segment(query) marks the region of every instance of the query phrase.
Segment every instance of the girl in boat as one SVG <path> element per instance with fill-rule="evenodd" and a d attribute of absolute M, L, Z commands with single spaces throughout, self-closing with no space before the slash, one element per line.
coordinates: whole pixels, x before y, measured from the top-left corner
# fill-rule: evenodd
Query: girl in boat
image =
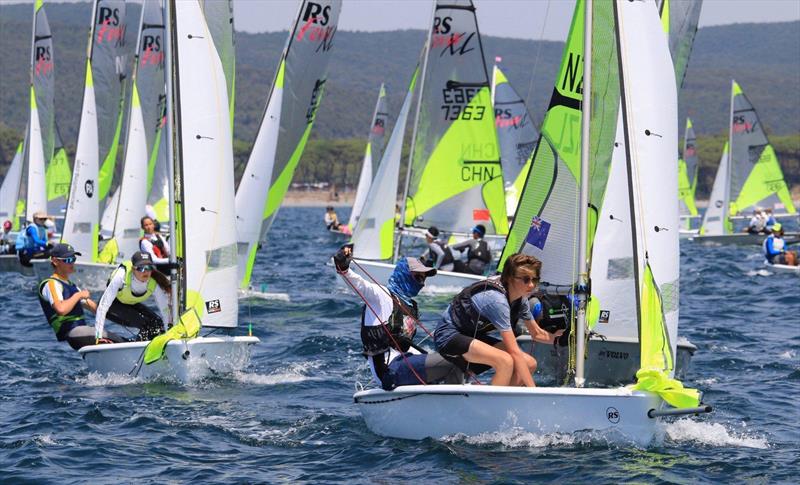
<path fill-rule="evenodd" d="M 535 386 L 532 375 L 537 365 L 535 358 L 521 350 L 517 343 L 513 328 L 518 319 L 522 319 L 532 338 L 540 342 L 549 343 L 562 334 L 563 329 L 551 334 L 539 327 L 532 314 L 528 298 L 538 285 L 542 262 L 532 256 L 521 254 L 514 254 L 506 261 L 502 274 L 473 284 L 460 292 L 445 310 L 434 334 L 436 347 L 443 357 L 463 370 L 479 373 L 494 367 L 495 374 L 491 381 L 492 385 Z M 501 340 L 487 334 L 496 328 L 500 332 Z"/>

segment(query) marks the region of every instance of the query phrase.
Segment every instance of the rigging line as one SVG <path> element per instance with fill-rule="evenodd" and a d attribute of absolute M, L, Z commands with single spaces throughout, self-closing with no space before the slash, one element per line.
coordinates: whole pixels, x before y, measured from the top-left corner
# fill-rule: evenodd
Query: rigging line
<path fill-rule="evenodd" d="M 339 273 L 345 281 L 364 302 L 366 305 L 373 313 L 383 329 L 390 338 L 395 347 L 407 366 L 422 385 L 427 385 L 424 379 L 421 378 L 410 362 L 397 341 L 388 328 L 386 324 L 380 317 L 376 311 L 362 294 L 344 273 Z M 386 363 L 387 367 L 390 363 Z"/>
<path fill-rule="evenodd" d="M 529 100 L 532 92 L 534 81 L 534 77 L 537 71 L 539 61 L 542 47 L 544 31 L 547 24 L 547 21 L 551 4 L 551 0 L 548 0 L 546 6 L 545 14 L 543 19 L 542 26 L 537 43 L 537 50 L 532 70 L 527 94 L 525 98 L 527 108 L 527 100 Z M 540 128 L 543 122 L 543 121 L 538 124 Z"/>

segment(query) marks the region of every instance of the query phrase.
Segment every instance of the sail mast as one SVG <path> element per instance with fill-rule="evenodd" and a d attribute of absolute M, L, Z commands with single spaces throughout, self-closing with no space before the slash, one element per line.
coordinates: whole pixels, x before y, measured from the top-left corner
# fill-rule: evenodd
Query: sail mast
<path fill-rule="evenodd" d="M 578 235 L 579 239 L 578 262 L 578 289 L 577 294 L 579 302 L 576 330 L 577 351 L 575 383 L 577 387 L 583 387 L 585 382 L 584 363 L 585 341 L 586 307 L 586 289 L 588 285 L 587 263 L 588 223 L 589 180 L 589 165 L 591 98 L 591 75 L 592 69 L 591 56 L 592 18 L 593 0 L 586 0 L 584 17 L 584 49 L 583 72 L 582 115 L 581 159 L 581 174 L 579 200 L 579 224 Z"/>
<path fill-rule="evenodd" d="M 173 324 L 178 324 L 179 306 L 178 284 L 176 260 L 178 232 L 175 203 L 175 175 L 174 136 L 175 132 L 173 123 L 174 119 L 173 103 L 174 99 L 173 72 L 173 27 L 172 23 L 174 0 L 165 0 L 164 8 L 165 48 L 165 76 L 167 96 L 166 101 L 166 139 L 167 165 L 170 183 L 168 185 L 169 211 L 171 236 L 169 240 L 170 247 L 169 260 L 171 266 L 170 270 L 171 292 L 171 316 Z"/>
<path fill-rule="evenodd" d="M 405 226 L 406 201 L 408 196 L 410 181 L 411 170 L 416 142 L 420 112 L 422 103 L 422 96 L 424 92 L 425 77 L 427 68 L 430 45 L 433 28 L 433 24 L 437 5 L 433 2 L 431 13 L 431 18 L 428 25 L 429 27 L 424 48 L 422 67 L 419 78 L 420 82 L 419 93 L 417 97 L 417 105 L 415 111 L 415 115 L 410 148 L 408 158 L 408 162 L 405 185 L 402 199 L 401 200 L 401 215 L 400 220 L 401 228 Z M 396 261 L 399 257 L 400 245 L 402 237 L 402 232 L 396 240 L 393 260 Z"/>
<path fill-rule="evenodd" d="M 730 233 L 729 228 L 731 223 L 729 222 L 730 210 L 730 188 L 732 177 L 733 129 L 734 97 L 735 99 L 734 90 L 735 80 L 731 80 L 730 100 L 729 123 L 729 133 L 728 142 L 729 148 L 727 154 L 727 165 L 725 173 L 724 195 L 722 213 L 722 233 L 726 234 Z"/>

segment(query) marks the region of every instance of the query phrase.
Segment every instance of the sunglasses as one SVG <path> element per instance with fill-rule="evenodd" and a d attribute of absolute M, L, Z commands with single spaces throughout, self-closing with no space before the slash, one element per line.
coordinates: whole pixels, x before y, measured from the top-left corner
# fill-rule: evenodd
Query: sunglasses
<path fill-rule="evenodd" d="M 539 280 L 539 278 L 538 278 L 527 276 L 519 277 L 521 276 L 514 276 L 514 278 L 521 281 L 525 284 L 528 285 L 533 283 L 534 284 L 538 284 Z"/>
<path fill-rule="evenodd" d="M 425 281 L 427 276 L 425 273 L 413 273 L 413 276 L 416 281 L 421 284 L 424 284 Z"/>
<path fill-rule="evenodd" d="M 55 258 L 67 264 L 71 264 L 75 263 L 76 259 L 76 257 L 72 256 L 74 257 L 59 258 Z"/>
<path fill-rule="evenodd" d="M 148 265 L 144 265 L 142 266 L 136 266 L 134 269 L 139 272 L 144 272 L 151 271 L 154 269 L 153 266 Z"/>

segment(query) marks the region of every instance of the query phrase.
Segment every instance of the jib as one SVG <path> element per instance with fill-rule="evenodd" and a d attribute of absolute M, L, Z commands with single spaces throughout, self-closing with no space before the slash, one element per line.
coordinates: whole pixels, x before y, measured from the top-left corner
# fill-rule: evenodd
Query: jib
<path fill-rule="evenodd" d="M 442 18 L 438 16 L 434 18 L 433 32 L 439 34 L 446 34 L 450 32 L 451 28 L 452 17 L 446 17 Z"/>
<path fill-rule="evenodd" d="M 323 26 L 327 25 L 330 19 L 330 5 L 323 8 L 321 5 L 313 2 L 309 2 L 303 16 L 303 21 L 308 21 L 311 19 L 313 23 L 316 23 Z"/>
<path fill-rule="evenodd" d="M 119 16 L 118 9 L 114 9 L 107 7 L 100 7 L 98 15 L 98 25 L 112 25 L 116 26 L 119 25 Z"/>

